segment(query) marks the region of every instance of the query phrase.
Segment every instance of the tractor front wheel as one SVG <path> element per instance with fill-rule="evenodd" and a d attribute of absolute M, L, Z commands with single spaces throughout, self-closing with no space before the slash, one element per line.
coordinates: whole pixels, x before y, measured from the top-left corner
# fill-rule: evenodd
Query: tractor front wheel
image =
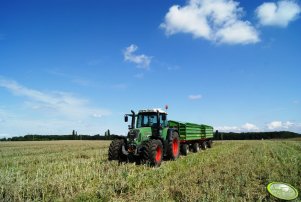
<path fill-rule="evenodd" d="M 119 160 L 122 153 L 122 145 L 124 144 L 124 140 L 122 139 L 116 139 L 112 141 L 109 147 L 108 158 L 108 160 Z"/>
<path fill-rule="evenodd" d="M 178 134 L 175 130 L 172 134 L 172 138 L 171 139 L 168 143 L 168 148 L 167 152 L 168 158 L 172 160 L 176 160 L 179 156 L 180 150 L 179 146 L 180 147 L 179 135 Z"/>
<path fill-rule="evenodd" d="M 143 143 L 142 155 L 143 161 L 147 162 L 151 166 L 160 166 L 163 158 L 163 146 L 161 141 L 160 140 L 152 139 Z"/>

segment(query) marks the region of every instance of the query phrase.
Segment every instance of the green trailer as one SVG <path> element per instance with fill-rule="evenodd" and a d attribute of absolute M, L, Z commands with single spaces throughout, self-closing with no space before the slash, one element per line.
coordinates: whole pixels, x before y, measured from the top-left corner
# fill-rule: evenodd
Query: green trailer
<path fill-rule="evenodd" d="M 177 121 L 167 120 L 167 113 L 161 109 L 147 109 L 145 110 L 141 110 L 136 114 L 132 109 L 131 114 L 125 114 L 125 122 L 128 122 L 129 116 L 131 119 L 131 125 L 129 125 L 129 131 L 127 136 L 120 136 L 111 143 L 109 148 L 108 155 L 108 160 L 117 160 L 120 162 L 127 161 L 125 162 L 147 163 L 153 166 L 159 166 L 163 158 L 165 159 L 176 160 L 180 154 L 187 155 L 190 151 L 197 152 L 201 149 L 212 148 L 213 127 L 207 125 L 179 122 Z"/>
<path fill-rule="evenodd" d="M 179 134 L 180 141 L 181 147 L 181 153 L 186 156 L 191 149 L 194 152 L 198 152 L 199 148 L 204 149 L 208 148 L 207 147 L 211 148 L 212 146 L 213 131 L 213 127 L 211 126 L 206 125 L 202 124 L 197 124 L 185 122 L 182 122 L 170 120 L 169 123 L 169 127 L 177 130 Z"/>

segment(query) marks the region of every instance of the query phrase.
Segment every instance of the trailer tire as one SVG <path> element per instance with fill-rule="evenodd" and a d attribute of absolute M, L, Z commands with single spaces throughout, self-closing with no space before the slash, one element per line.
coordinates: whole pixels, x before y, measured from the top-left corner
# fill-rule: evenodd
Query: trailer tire
<path fill-rule="evenodd" d="M 205 141 L 204 140 L 201 144 L 201 148 L 204 150 L 206 150 L 207 146 L 207 142 Z"/>
<path fill-rule="evenodd" d="M 187 156 L 187 155 L 189 152 L 189 145 L 188 144 L 184 144 L 182 145 L 181 146 L 181 154 L 185 156 Z"/>
<path fill-rule="evenodd" d="M 124 144 L 124 140 L 122 139 L 116 139 L 112 141 L 109 147 L 108 158 L 108 160 L 119 160 L 121 156 L 122 152 L 121 149 L 122 151 L 122 145 Z"/>
<path fill-rule="evenodd" d="M 212 148 L 213 144 L 213 141 L 211 140 L 209 140 L 207 146 L 208 144 L 208 148 Z"/>
<path fill-rule="evenodd" d="M 167 155 L 170 160 L 175 160 L 179 157 L 180 149 L 180 142 L 178 132 L 174 131 L 173 130 L 172 136 L 173 137 L 169 140 L 167 150 Z"/>
<path fill-rule="evenodd" d="M 161 141 L 160 140 L 152 139 L 151 140 L 145 141 L 142 146 L 142 152 L 141 156 L 142 160 L 143 161 L 147 163 L 151 166 L 158 167 L 156 166 L 160 166 L 163 158 L 163 146 Z"/>
<path fill-rule="evenodd" d="M 193 144 L 192 148 L 194 153 L 197 153 L 199 150 L 199 142 L 198 144 L 197 142 Z"/>

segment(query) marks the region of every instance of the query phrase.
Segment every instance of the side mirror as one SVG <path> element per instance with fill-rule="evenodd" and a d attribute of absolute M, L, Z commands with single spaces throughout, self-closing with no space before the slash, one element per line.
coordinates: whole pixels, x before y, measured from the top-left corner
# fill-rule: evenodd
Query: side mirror
<path fill-rule="evenodd" d="M 124 121 L 127 122 L 128 122 L 128 116 L 126 114 L 124 117 Z"/>
<path fill-rule="evenodd" d="M 166 114 L 162 114 L 162 120 L 165 121 L 166 119 Z"/>

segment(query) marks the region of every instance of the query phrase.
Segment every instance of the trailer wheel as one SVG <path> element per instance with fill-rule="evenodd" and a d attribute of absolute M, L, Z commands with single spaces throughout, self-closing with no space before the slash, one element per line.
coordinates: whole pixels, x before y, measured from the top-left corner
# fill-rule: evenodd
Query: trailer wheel
<path fill-rule="evenodd" d="M 205 141 L 204 140 L 201 144 L 201 148 L 204 150 L 206 150 L 207 146 L 207 142 Z"/>
<path fill-rule="evenodd" d="M 172 160 L 176 160 L 179 156 L 180 150 L 179 146 L 180 148 L 179 136 L 177 132 L 175 130 L 172 135 L 172 137 L 170 141 L 168 143 L 167 154 L 168 158 Z"/>
<path fill-rule="evenodd" d="M 146 141 L 143 143 L 142 152 L 142 160 L 148 163 L 149 163 L 150 166 L 160 166 L 162 161 L 163 155 L 163 146 L 161 141 L 159 140 L 151 139 L 153 140 Z"/>
<path fill-rule="evenodd" d="M 122 139 L 116 139 L 112 141 L 109 147 L 108 158 L 108 160 L 118 160 L 120 159 L 122 146 L 124 144 L 124 140 Z"/>
<path fill-rule="evenodd" d="M 213 141 L 211 140 L 209 140 L 207 144 L 208 146 L 208 148 L 212 148 L 213 144 Z"/>
<path fill-rule="evenodd" d="M 181 147 L 181 151 L 182 155 L 187 156 L 187 155 L 189 152 L 189 145 L 187 144 L 183 144 Z"/>
<path fill-rule="evenodd" d="M 193 149 L 194 154 L 195 153 L 199 151 L 199 143 L 194 143 L 192 147 Z"/>

